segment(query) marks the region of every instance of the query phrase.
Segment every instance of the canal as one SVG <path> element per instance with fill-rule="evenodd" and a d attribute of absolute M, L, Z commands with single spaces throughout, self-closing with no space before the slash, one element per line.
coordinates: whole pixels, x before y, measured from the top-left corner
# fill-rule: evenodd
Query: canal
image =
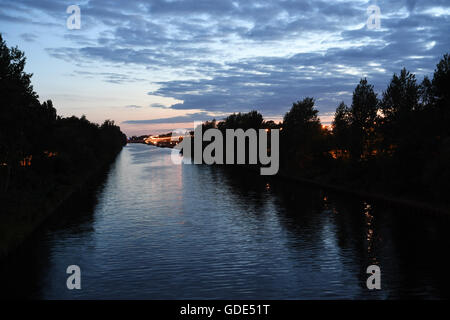
<path fill-rule="evenodd" d="M 445 263 L 450 241 L 448 235 L 449 219 L 426 216 L 373 203 L 369 200 L 330 193 L 320 189 L 274 181 L 222 167 L 173 164 L 170 158 L 171 150 L 138 144 L 126 145 L 92 196 L 73 200 L 62 208 L 15 254 L 1 266 L 2 292 L 3 296 L 45 299 L 337 299 L 440 298 L 449 297 Z M 366 268 L 373 263 L 381 267 L 381 290 L 371 291 L 366 288 Z M 82 290 L 68 290 L 66 286 L 66 267 L 77 264 L 81 269 Z"/>

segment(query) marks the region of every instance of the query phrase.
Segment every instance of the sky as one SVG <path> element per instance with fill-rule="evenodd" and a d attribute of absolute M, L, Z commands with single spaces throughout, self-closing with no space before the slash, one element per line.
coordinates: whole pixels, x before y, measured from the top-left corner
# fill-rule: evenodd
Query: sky
<path fill-rule="evenodd" d="M 113 119 L 127 135 L 154 134 L 178 128 L 193 128 L 193 122 L 224 118 L 229 113 L 257 110 L 268 120 L 280 121 L 295 101 L 311 96 L 315 98 L 322 122 L 329 125 L 338 104 L 342 101 L 350 105 L 353 90 L 361 78 L 366 77 L 380 96 L 393 75 L 405 67 L 421 81 L 425 75 L 431 75 L 441 57 L 450 51 L 450 0 L 347 1 L 279 0 L 153 0 L 142 1 L 122 0 L 2 0 L 0 7 L 0 31 L 8 46 L 18 46 L 27 56 L 26 72 L 33 73 L 33 85 L 42 102 L 50 98 L 61 116 L 86 115 L 89 120 L 100 123 L 107 119 Z M 68 29 L 67 20 L 73 22 L 73 11 L 66 12 L 71 4 L 80 7 L 80 29 Z M 380 9 L 379 20 L 374 19 L 375 11 L 368 9 L 372 4 Z M 375 20 L 381 22 L 373 28 Z"/>

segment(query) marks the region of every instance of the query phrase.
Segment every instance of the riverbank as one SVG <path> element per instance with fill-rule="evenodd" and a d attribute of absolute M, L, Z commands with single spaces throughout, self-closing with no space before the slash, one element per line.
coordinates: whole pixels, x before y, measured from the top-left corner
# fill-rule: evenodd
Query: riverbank
<path fill-rule="evenodd" d="M 57 184 L 51 191 L 44 195 L 34 195 L 29 197 L 28 200 L 21 201 L 20 206 L 0 215 L 0 261 L 6 258 L 25 242 L 35 231 L 67 201 L 76 194 L 96 184 L 98 178 L 108 171 L 120 152 L 119 152 L 103 163 L 95 166 L 88 172 L 83 175 L 74 176 L 69 178 L 71 184 Z"/>
<path fill-rule="evenodd" d="M 323 182 L 318 181 L 281 173 L 276 176 L 279 179 L 291 181 L 299 183 L 306 184 L 336 192 L 353 195 L 359 198 L 365 198 L 380 202 L 386 203 L 393 206 L 413 209 L 415 212 L 428 214 L 450 218 L 450 210 L 442 206 L 433 206 L 428 203 L 402 197 L 396 197 L 374 192 L 369 192 L 362 190 L 358 190 Z"/>
<path fill-rule="evenodd" d="M 280 170 L 277 175 L 271 176 L 264 176 L 270 179 L 284 180 L 298 183 L 310 185 L 315 187 L 322 188 L 336 192 L 348 194 L 361 198 L 364 198 L 389 204 L 389 205 L 398 207 L 409 208 L 417 212 L 440 216 L 450 217 L 450 209 L 442 205 L 431 205 L 427 202 L 414 199 L 412 197 L 396 196 L 389 195 L 379 192 L 369 191 L 362 189 L 355 189 L 347 186 L 330 183 L 325 180 L 327 179 L 311 179 L 305 178 L 287 171 Z M 233 165 L 237 168 L 250 171 L 254 174 L 260 174 L 260 167 L 249 165 L 239 166 Z"/>
<path fill-rule="evenodd" d="M 353 195 L 354 197 L 369 199 L 375 201 L 384 203 L 396 207 L 408 208 L 418 213 L 439 216 L 450 218 L 450 209 L 439 205 L 431 205 L 427 202 L 415 200 L 411 198 L 393 196 L 377 192 L 371 192 L 364 190 L 358 190 L 341 185 L 332 184 L 325 181 L 321 181 L 317 180 L 304 178 L 291 173 L 280 171 L 277 175 L 271 176 L 263 176 L 269 179 L 273 179 L 279 181 L 285 181 L 303 184 L 304 185 L 308 185 L 343 194 Z M 250 171 L 252 174 L 259 175 L 260 171 L 259 167 L 249 166 L 233 166 L 243 170 Z"/>

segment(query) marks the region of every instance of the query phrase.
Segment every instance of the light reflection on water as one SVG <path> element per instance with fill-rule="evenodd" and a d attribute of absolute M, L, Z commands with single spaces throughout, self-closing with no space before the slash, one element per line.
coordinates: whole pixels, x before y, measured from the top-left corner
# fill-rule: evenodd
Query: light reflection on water
<path fill-rule="evenodd" d="M 170 162 L 170 150 L 143 145 L 128 145 L 119 156 L 94 199 L 65 207 L 1 270 L 6 295 L 53 299 L 92 298 L 187 299 L 219 298 L 232 299 L 368 299 L 418 297 L 433 298 L 446 297 L 445 267 L 440 260 L 450 242 L 445 236 L 449 221 L 413 215 L 409 212 L 384 208 L 370 202 L 336 195 L 319 190 L 297 186 L 219 167 L 187 165 L 177 166 Z M 366 267 L 371 264 L 379 264 L 382 272 L 382 290 L 376 292 L 366 289 Z M 66 290 L 66 267 L 72 264 L 80 265 L 82 272 L 82 291 Z"/>

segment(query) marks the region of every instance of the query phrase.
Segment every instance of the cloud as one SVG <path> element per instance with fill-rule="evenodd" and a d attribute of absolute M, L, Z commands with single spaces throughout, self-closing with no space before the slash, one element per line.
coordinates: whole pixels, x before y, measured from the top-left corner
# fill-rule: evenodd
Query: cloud
<path fill-rule="evenodd" d="M 21 36 L 21 38 L 27 42 L 34 42 L 37 38 L 38 37 L 34 34 L 30 33 L 23 33 L 19 36 Z"/>
<path fill-rule="evenodd" d="M 150 105 L 150 107 L 155 108 L 168 108 L 168 107 L 162 104 L 158 103 L 154 103 Z"/>
<path fill-rule="evenodd" d="M 143 82 L 148 81 L 145 79 L 136 77 L 130 74 L 123 73 L 105 72 L 95 72 L 83 70 L 79 70 L 72 73 L 71 76 L 81 76 L 85 78 L 91 78 L 89 79 L 98 78 L 100 75 L 104 81 L 116 84 L 128 83 L 139 82 Z"/>
<path fill-rule="evenodd" d="M 379 92 L 384 90 L 393 73 L 405 67 L 421 77 L 432 72 L 440 58 L 450 47 L 450 39 L 447 34 L 450 29 L 450 2 L 441 0 L 418 1 L 414 0 L 391 1 L 385 0 L 372 1 L 348 0 L 333 1 L 263 0 L 188 0 L 180 1 L 158 0 L 149 1 L 109 0 L 87 1 L 81 4 L 82 29 L 75 33 L 70 33 L 62 26 L 58 29 L 63 42 L 47 47 L 46 51 L 53 58 L 63 60 L 80 68 L 73 76 L 97 78 L 112 83 L 147 82 L 149 94 L 183 101 L 168 107 L 181 110 L 205 110 L 202 114 L 246 111 L 256 108 L 266 116 L 278 116 L 287 111 L 293 102 L 307 96 L 314 96 L 322 113 L 332 112 L 342 98 L 349 104 L 351 99 L 351 93 L 361 77 L 367 77 Z M 67 15 L 64 10 L 68 2 L 13 0 L 4 0 L 3 14 L 10 23 L 29 23 L 35 21 L 62 25 Z M 381 30 L 369 30 L 365 25 L 367 18 L 366 8 L 374 2 L 381 8 Z M 115 68 L 116 72 L 85 72 L 87 67 L 96 68 L 100 65 Z M 39 14 L 52 19 L 38 21 Z M 19 12 L 31 12 L 30 16 L 25 16 Z M 179 117 L 165 119 L 177 122 Z"/>
<path fill-rule="evenodd" d="M 121 123 L 128 124 L 151 124 L 180 123 L 184 123 L 198 121 L 205 121 L 210 120 L 214 117 L 207 112 L 199 112 L 195 113 L 188 113 L 187 115 L 164 118 L 145 120 L 128 120 Z"/>
<path fill-rule="evenodd" d="M 144 108 L 142 106 L 134 105 L 128 105 L 126 106 L 124 107 L 126 108 L 137 109 Z"/>

